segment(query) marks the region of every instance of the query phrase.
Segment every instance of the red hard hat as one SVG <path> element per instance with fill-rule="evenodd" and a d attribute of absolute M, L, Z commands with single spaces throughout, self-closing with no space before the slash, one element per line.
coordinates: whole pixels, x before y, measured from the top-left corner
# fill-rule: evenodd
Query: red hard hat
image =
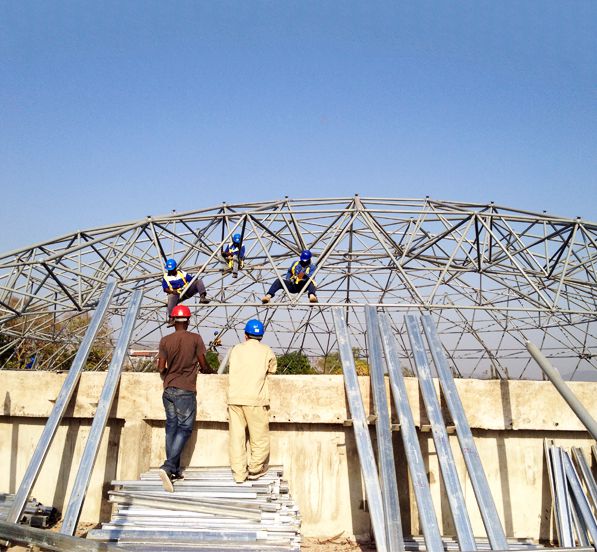
<path fill-rule="evenodd" d="M 183 305 L 178 305 L 172 310 L 171 314 L 171 318 L 184 318 L 188 319 L 191 317 L 191 313 L 189 308 L 187 306 Z"/>

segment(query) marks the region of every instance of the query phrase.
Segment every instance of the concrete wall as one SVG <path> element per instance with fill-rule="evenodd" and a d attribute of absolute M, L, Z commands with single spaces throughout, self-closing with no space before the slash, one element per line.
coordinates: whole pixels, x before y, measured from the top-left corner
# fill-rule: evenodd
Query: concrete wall
<path fill-rule="evenodd" d="M 458 387 L 497 506 L 508 536 L 517 537 L 547 538 L 551 535 L 550 518 L 551 503 L 543 453 L 543 439 L 548 438 L 563 446 L 581 446 L 587 454 L 593 442 L 576 417 L 549 382 L 457 380 Z M 349 418 L 341 376 L 273 376 L 270 383 L 272 444 L 271 463 L 283 465 L 292 493 L 301 508 L 305 536 L 327 536 L 341 533 L 363 536 L 370 532 L 368 515 L 363 509 L 363 491 L 353 429 L 342 422 Z M 110 508 L 104 497 L 112 479 L 137 478 L 140 472 L 161 464 L 164 458 L 164 415 L 161 400 L 161 382 L 157 374 L 123 374 L 80 520 L 92 522 L 109 519 Z M 16 491 L 66 374 L 2 371 L 0 381 L 0 493 Z M 32 495 L 40 501 L 63 510 L 67 502 L 106 373 L 85 373 L 49 453 Z M 197 425 L 183 460 L 186 465 L 201 466 L 227 465 L 227 421 L 225 401 L 226 375 L 199 375 Z M 420 429 L 419 438 L 427 464 L 435 504 L 444 534 L 451 536 L 454 532 L 430 431 L 425 431 L 427 422 L 415 379 L 408 379 L 407 388 L 416 423 Z M 393 433 L 404 527 L 419 534 L 415 500 L 409 485 L 399 432 Z M 486 536 L 455 435 L 450 438 L 476 535 Z M 597 383 L 571 383 L 572 389 L 597 419 Z M 367 413 L 373 409 L 368 378 L 359 378 Z"/>

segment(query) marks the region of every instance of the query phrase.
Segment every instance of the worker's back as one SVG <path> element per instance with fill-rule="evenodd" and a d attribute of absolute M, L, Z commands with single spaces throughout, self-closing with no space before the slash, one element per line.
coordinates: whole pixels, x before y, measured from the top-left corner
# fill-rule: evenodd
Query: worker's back
<path fill-rule="evenodd" d="M 229 362 L 228 404 L 258 406 L 269 405 L 269 392 L 266 377 L 268 373 L 274 373 L 277 368 L 277 360 L 271 348 L 255 339 L 250 339 L 237 345 L 232 349 Z"/>

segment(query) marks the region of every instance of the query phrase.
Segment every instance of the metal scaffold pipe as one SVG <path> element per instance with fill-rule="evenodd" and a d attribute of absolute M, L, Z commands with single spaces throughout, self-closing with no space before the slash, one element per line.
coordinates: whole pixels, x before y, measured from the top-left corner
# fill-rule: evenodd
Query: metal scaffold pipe
<path fill-rule="evenodd" d="M 526 341 L 526 345 L 527 349 L 537 363 L 556 388 L 560 394 L 568 404 L 595 440 L 597 441 L 597 423 L 595 420 L 578 399 L 562 379 L 559 373 L 537 347 L 531 341 Z"/>

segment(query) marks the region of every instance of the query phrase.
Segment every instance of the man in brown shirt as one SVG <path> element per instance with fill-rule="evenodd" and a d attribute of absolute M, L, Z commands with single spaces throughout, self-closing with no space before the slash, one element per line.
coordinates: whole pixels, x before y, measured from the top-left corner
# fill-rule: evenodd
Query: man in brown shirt
<path fill-rule="evenodd" d="M 258 320 L 250 320 L 245 327 L 245 342 L 237 345 L 232 349 L 229 362 L 228 406 L 229 418 L 229 454 L 231 467 L 235 481 L 240 484 L 247 479 L 256 479 L 267 473 L 270 448 L 269 429 L 269 392 L 266 378 L 269 373 L 275 373 L 277 368 L 277 360 L 270 347 L 260 342 L 264 333 L 263 324 Z M 246 451 L 246 433 L 248 427 L 251 454 L 248 461 Z"/>
<path fill-rule="evenodd" d="M 196 395 L 197 365 L 199 364 L 202 372 L 210 372 L 205 356 L 206 348 L 200 335 L 187 331 L 191 314 L 189 308 L 183 305 L 178 305 L 172 311 L 175 328 L 174 332 L 162 338 L 159 345 L 158 369 L 162 378 L 164 390 L 162 397 L 166 415 L 166 459 L 159 472 L 165 491 L 174 492 L 173 481 L 181 478 L 180 457 L 186 443 L 192 432 L 196 414 Z"/>

